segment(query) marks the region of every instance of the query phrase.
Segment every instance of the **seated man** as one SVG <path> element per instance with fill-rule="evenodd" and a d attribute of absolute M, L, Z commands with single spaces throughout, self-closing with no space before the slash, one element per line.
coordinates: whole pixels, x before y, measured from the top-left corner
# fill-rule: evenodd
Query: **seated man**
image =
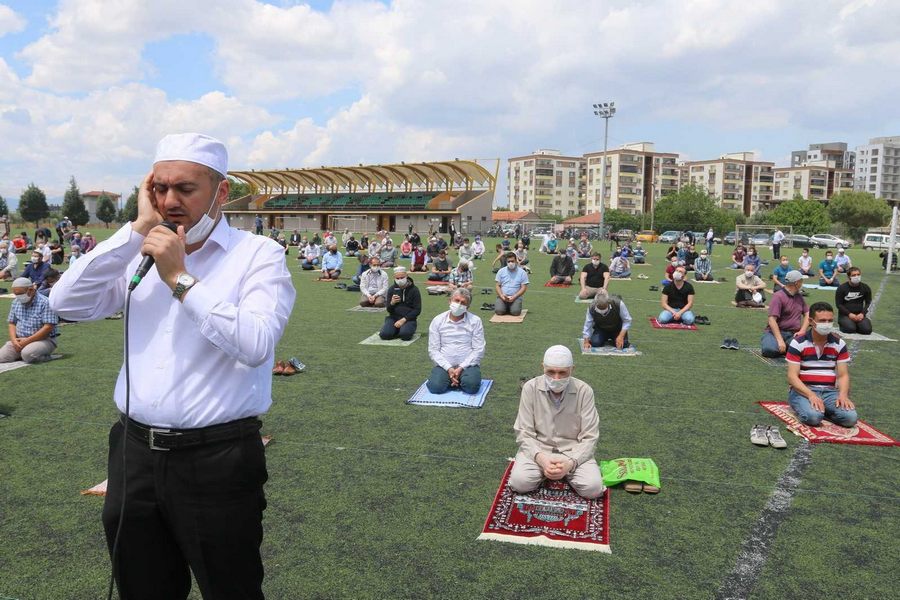
<path fill-rule="evenodd" d="M 360 252 L 360 243 L 356 240 L 354 235 L 351 234 L 345 246 L 347 256 L 357 256 Z"/>
<path fill-rule="evenodd" d="M 550 233 L 550 237 L 546 240 L 546 249 L 547 247 L 546 254 L 557 254 L 558 241 L 554 233 Z"/>
<path fill-rule="evenodd" d="M 578 247 L 578 256 L 581 258 L 590 258 L 593 253 L 593 248 L 587 236 L 588 235 L 582 235 Z"/>
<path fill-rule="evenodd" d="M 596 348 L 613 343 L 618 350 L 629 347 L 628 333 L 633 319 L 621 298 L 611 297 L 606 289 L 599 289 L 596 294 L 593 301 L 587 310 L 582 336 L 584 349 Z"/>
<path fill-rule="evenodd" d="M 872 293 L 870 287 L 866 284 L 861 282 L 861 270 L 857 267 L 849 267 L 848 272 L 848 281 L 840 285 L 835 292 L 835 303 L 839 313 L 838 320 L 840 331 L 844 333 L 856 333 L 869 336 L 872 332 L 872 325 L 870 320 L 867 316 L 867 312 L 872 303 Z"/>
<path fill-rule="evenodd" d="M 311 241 L 307 245 L 302 251 L 303 259 L 301 263 L 301 268 L 304 270 L 313 270 L 321 263 L 321 250 L 318 245 Z"/>
<path fill-rule="evenodd" d="M 509 252 L 506 256 L 506 265 L 497 272 L 495 279 L 495 289 L 497 294 L 494 310 L 497 315 L 508 315 L 517 316 L 521 314 L 523 301 L 522 297 L 527 290 L 529 282 L 527 273 L 520 267 L 514 254 Z"/>
<path fill-rule="evenodd" d="M 380 257 L 381 248 L 383 244 L 376 234 L 376 236 L 369 243 L 367 251 L 370 257 Z"/>
<path fill-rule="evenodd" d="M 433 259 L 436 258 L 441 248 L 438 245 L 436 237 L 431 237 L 429 243 L 426 248 L 427 253 L 429 257 Z"/>
<path fill-rule="evenodd" d="M 449 288 L 452 290 L 463 288 L 471 290 L 473 286 L 473 274 L 470 267 L 470 263 L 466 261 L 461 261 L 451 272 L 449 280 Z"/>
<path fill-rule="evenodd" d="M 690 244 L 687 249 L 684 255 L 684 265 L 687 271 L 693 271 L 695 263 L 698 257 L 698 253 L 696 252 L 694 244 Z"/>
<path fill-rule="evenodd" d="M 322 262 L 321 277 L 324 279 L 339 279 L 341 273 L 343 262 L 343 256 L 337 249 L 337 245 L 334 242 L 327 247 L 328 251 L 323 255 Z"/>
<path fill-rule="evenodd" d="M 428 281 L 449 281 L 449 277 L 453 267 L 447 258 L 446 249 L 441 249 L 438 253 L 437 257 L 433 262 L 431 266 L 431 272 L 428 277 Z"/>
<path fill-rule="evenodd" d="M 18 274 L 17 267 L 17 258 L 14 252 L 10 248 L 10 242 L 5 240 L 0 243 L 0 281 L 12 280 L 16 278 Z"/>
<path fill-rule="evenodd" d="M 436 315 L 429 326 L 428 354 L 435 365 L 426 384 L 429 391 L 434 394 L 440 394 L 454 388 L 469 394 L 475 394 L 479 390 L 481 382 L 480 363 L 484 356 L 485 344 L 483 325 L 480 317 L 467 311 L 472 299 L 470 290 L 464 289 L 455 289 L 449 297 L 449 310 Z"/>
<path fill-rule="evenodd" d="M 412 339 L 417 327 L 417 318 L 421 311 L 421 298 L 419 290 L 408 276 L 406 267 L 400 266 L 394 268 L 394 282 L 387 291 L 388 303 L 387 308 L 388 314 L 379 333 L 379 337 L 384 340 L 388 340 L 398 338 L 405 341 Z"/>
<path fill-rule="evenodd" d="M 661 282 L 662 285 L 667 285 L 673 281 L 673 275 L 675 270 L 679 268 L 679 262 L 676 256 L 673 256 L 670 260 L 670 264 L 666 266 L 664 278 Z"/>
<path fill-rule="evenodd" d="M 564 253 L 561 253 L 553 258 L 550 269 L 550 278 L 549 282 L 553 284 L 571 284 L 573 277 L 576 272 L 576 268 L 571 257 Z"/>
<path fill-rule="evenodd" d="M 624 257 L 628 259 L 632 259 L 634 255 L 634 251 L 632 248 L 630 241 L 626 241 L 624 245 L 621 248 L 619 255 Z"/>
<path fill-rule="evenodd" d="M 837 287 L 839 284 L 837 274 L 837 265 L 831 250 L 827 250 L 824 261 L 820 261 L 819 268 L 819 286 L 832 286 Z"/>
<path fill-rule="evenodd" d="M 851 358 L 844 341 L 833 333 L 834 309 L 826 302 L 817 302 L 810 307 L 809 316 L 812 327 L 802 335 L 792 339 L 787 352 L 787 378 L 790 388 L 788 396 L 788 402 L 803 424 L 818 427 L 824 417 L 838 425 L 849 428 L 855 425 L 858 419 L 854 404 L 849 398 L 850 380 L 848 364 Z"/>
<path fill-rule="evenodd" d="M 835 259 L 835 262 L 837 266 L 837 273 L 848 273 L 849 269 L 853 266 L 850 257 L 846 253 L 844 247 L 837 247 L 837 255 Z"/>
<path fill-rule="evenodd" d="M 27 363 L 34 363 L 49 360 L 52 353 L 56 348 L 58 316 L 50 307 L 49 299 L 37 293 L 36 287 L 29 278 L 19 277 L 12 282 L 12 291 L 16 296 L 11 306 L 8 318 L 10 339 L 0 350 L 0 363 L 7 363 L 21 360 Z"/>
<path fill-rule="evenodd" d="M 761 266 L 761 260 L 754 245 L 750 245 L 744 258 L 743 266 L 745 268 L 753 266 L 755 276 L 759 274 Z"/>
<path fill-rule="evenodd" d="M 802 285 L 803 278 L 799 271 L 793 270 L 787 273 L 783 287 L 773 295 L 769 306 L 767 326 L 761 340 L 761 354 L 766 357 L 773 358 L 784 356 L 792 337 L 802 335 L 806 332 L 809 322 L 809 313 L 807 305 L 800 292 Z"/>
<path fill-rule="evenodd" d="M 413 250 L 413 246 L 409 238 L 408 234 L 404 236 L 404 240 L 401 242 L 400 249 L 400 258 L 410 259 Z"/>
<path fill-rule="evenodd" d="M 520 266 L 530 273 L 530 268 L 527 266 L 530 262 L 528 255 L 528 251 L 525 247 L 524 241 L 518 241 L 515 249 L 513 252 L 515 255 Z"/>
<path fill-rule="evenodd" d="M 646 250 L 642 246 L 642 242 L 638 241 L 637 240 L 634 250 L 633 262 L 636 264 L 646 264 Z"/>
<path fill-rule="evenodd" d="M 361 277 L 365 272 L 369 270 L 369 259 L 367 255 L 363 253 L 358 253 L 357 257 L 359 264 L 356 274 L 351 277 L 352 284 L 359 286 L 361 282 Z"/>
<path fill-rule="evenodd" d="M 694 289 L 691 284 L 684 279 L 686 271 L 683 266 L 678 266 L 672 274 L 673 281 L 662 288 L 661 301 L 662 310 L 657 319 L 660 324 L 666 324 L 672 321 L 686 325 L 693 324 L 695 316 L 691 310 L 694 300 Z"/>
<path fill-rule="evenodd" d="M 387 237 L 379 253 L 379 256 L 382 267 L 387 268 L 396 266 L 396 263 L 398 259 L 398 250 L 395 248 L 391 239 Z"/>
<path fill-rule="evenodd" d="M 543 374 L 525 383 L 522 389 L 518 413 L 514 427 L 519 447 L 509 479 L 509 486 L 514 492 L 525 493 L 538 489 L 544 479 L 559 480 L 565 478 L 575 491 L 584 498 L 591 499 L 600 497 L 606 491 L 594 453 L 599 434 L 599 419 L 591 387 L 584 382 L 571 376 L 574 369 L 574 362 L 570 349 L 557 344 L 545 352 L 543 362 Z"/>
<path fill-rule="evenodd" d="M 475 258 L 475 253 L 473 248 L 470 242 L 469 238 L 464 238 L 462 244 L 458 250 L 459 261 L 460 263 L 464 262 L 468 263 L 471 268 L 472 262 Z"/>
<path fill-rule="evenodd" d="M 510 233 L 506 232 L 501 242 L 502 251 L 505 253 L 511 250 L 511 244 Z"/>
<path fill-rule="evenodd" d="M 299 246 L 301 240 L 301 236 L 295 228 L 290 236 L 289 241 L 289 245 L 294 246 Z"/>
<path fill-rule="evenodd" d="M 735 301 L 738 307 L 760 307 L 764 306 L 765 298 L 764 293 L 765 283 L 761 278 L 756 275 L 752 265 L 745 266 L 744 273 L 736 277 L 736 288 Z"/>
<path fill-rule="evenodd" d="M 807 277 L 811 277 L 813 275 L 812 270 L 812 259 L 807 248 L 803 248 L 801 255 L 798 259 L 798 264 L 799 270 L 801 274 Z"/>
<path fill-rule="evenodd" d="M 386 303 L 388 283 L 389 278 L 387 272 L 381 269 L 378 256 L 368 259 L 369 266 L 361 275 L 359 281 L 361 296 L 359 305 L 363 307 L 384 307 Z"/>
<path fill-rule="evenodd" d="M 738 243 L 732 255 L 732 264 L 730 268 L 735 269 L 740 269 L 743 267 L 745 256 L 746 258 L 746 252 L 742 244 Z"/>
<path fill-rule="evenodd" d="M 30 262 L 23 271 L 22 276 L 30 279 L 35 284 L 40 285 L 45 277 L 47 272 L 51 267 L 50 262 L 42 262 L 42 253 L 36 249 L 31 255 Z"/>
<path fill-rule="evenodd" d="M 426 264 L 428 256 L 424 246 L 420 243 L 414 248 L 411 261 L 411 272 L 426 272 Z"/>
<path fill-rule="evenodd" d="M 52 287 L 57 283 L 61 276 L 61 272 L 51 267 L 47 272 L 43 282 L 38 288 L 38 294 L 48 298 L 50 294 Z"/>
<path fill-rule="evenodd" d="M 609 267 L 610 274 L 612 278 L 629 278 L 631 275 L 631 267 L 625 255 L 621 253 L 614 258 Z"/>
<path fill-rule="evenodd" d="M 81 257 L 81 249 L 79 245 L 75 245 L 71 247 L 70 255 L 67 262 L 68 266 L 71 266 L 77 259 Z"/>
<path fill-rule="evenodd" d="M 789 260 L 787 256 L 782 255 L 779 260 L 779 264 L 773 270 L 772 279 L 774 286 L 773 290 L 777 292 L 779 290 L 785 285 L 787 273 L 791 271 L 789 264 Z"/>
<path fill-rule="evenodd" d="M 713 281 L 714 279 L 712 272 L 711 260 L 708 255 L 708 251 L 704 248 L 700 252 L 699 256 L 694 263 L 694 279 L 697 281 Z"/>
<path fill-rule="evenodd" d="M 574 238 L 569 241 L 569 242 L 565 250 L 565 254 L 572 260 L 574 264 L 578 257 L 578 253 L 576 245 Z"/>
<path fill-rule="evenodd" d="M 598 252 L 594 252 L 591 257 L 591 262 L 583 267 L 580 276 L 580 290 L 578 297 L 583 300 L 593 298 L 599 289 L 607 289 L 610 277 L 609 268 L 601 262 L 601 254 Z"/>
<path fill-rule="evenodd" d="M 476 236 L 473 246 L 474 259 L 478 260 L 482 260 L 486 250 L 485 246 L 480 236 Z"/>

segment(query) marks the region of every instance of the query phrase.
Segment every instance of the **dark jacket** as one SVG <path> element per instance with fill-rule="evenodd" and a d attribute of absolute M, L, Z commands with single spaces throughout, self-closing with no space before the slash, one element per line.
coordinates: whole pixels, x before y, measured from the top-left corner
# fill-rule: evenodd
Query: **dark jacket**
<path fill-rule="evenodd" d="M 399 318 L 406 318 L 408 322 L 416 320 L 421 311 L 421 295 L 412 278 L 408 277 L 409 282 L 406 287 L 402 288 L 393 283 L 389 286 L 386 297 L 387 304 L 386 305 L 388 313 L 392 316 Z M 399 303 L 395 304 L 391 304 L 391 299 L 393 295 L 398 295 L 401 299 Z"/>
<path fill-rule="evenodd" d="M 555 256 L 551 264 L 550 271 L 550 276 L 568 276 L 573 277 L 576 273 L 576 268 L 571 258 L 564 254 Z"/>

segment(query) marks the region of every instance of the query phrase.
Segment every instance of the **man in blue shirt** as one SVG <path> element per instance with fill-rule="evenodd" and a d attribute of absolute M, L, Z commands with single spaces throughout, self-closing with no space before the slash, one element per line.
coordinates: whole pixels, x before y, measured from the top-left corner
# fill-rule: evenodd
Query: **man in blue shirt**
<path fill-rule="evenodd" d="M 777 291 L 783 288 L 786 282 L 785 278 L 790 269 L 788 256 L 781 256 L 779 265 L 773 269 L 772 280 L 774 284 L 774 291 Z"/>
<path fill-rule="evenodd" d="M 495 302 L 494 310 L 497 315 L 506 315 L 519 316 L 522 311 L 522 297 L 527 290 L 529 282 L 528 276 L 524 269 L 520 268 L 514 253 L 508 253 L 505 258 L 508 265 L 500 269 L 495 277 L 497 298 Z"/>
<path fill-rule="evenodd" d="M 322 256 L 322 273 L 321 277 L 324 279 L 339 279 L 341 272 L 343 261 L 342 253 L 338 252 L 336 244 L 332 244 L 328 247 L 328 251 Z"/>
<path fill-rule="evenodd" d="M 21 360 L 27 363 L 34 363 L 49 360 L 51 353 L 56 347 L 56 343 L 58 316 L 51 310 L 49 300 L 36 292 L 36 288 L 28 278 L 20 277 L 13 281 L 12 290 L 16 297 L 11 306 L 8 318 L 10 341 L 0 348 L 0 363 L 7 363 Z"/>
<path fill-rule="evenodd" d="M 48 270 L 50 270 L 51 266 L 49 262 L 43 262 L 42 257 L 42 253 L 39 251 L 32 252 L 30 262 L 23 271 L 22 276 L 28 278 L 32 283 L 40 285 L 46 276 Z"/>
<path fill-rule="evenodd" d="M 832 286 L 837 287 L 839 284 L 837 280 L 837 264 L 834 259 L 832 250 L 828 250 L 823 261 L 819 263 L 820 286 Z"/>

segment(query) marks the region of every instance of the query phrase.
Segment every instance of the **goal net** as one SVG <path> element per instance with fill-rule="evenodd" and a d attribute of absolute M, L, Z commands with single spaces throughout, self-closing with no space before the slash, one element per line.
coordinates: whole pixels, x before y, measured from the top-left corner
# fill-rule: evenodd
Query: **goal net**
<path fill-rule="evenodd" d="M 333 216 L 329 217 L 329 225 L 332 232 L 341 232 L 348 228 L 352 232 L 363 233 L 375 230 L 373 226 L 374 221 L 370 220 L 366 215 L 343 215 L 339 216 Z"/>
<path fill-rule="evenodd" d="M 735 243 L 740 242 L 746 245 L 751 244 L 758 246 L 772 246 L 772 238 L 776 231 L 780 229 L 785 236 L 782 246 L 783 248 L 791 247 L 792 226 L 783 225 L 736 225 L 736 232 Z"/>

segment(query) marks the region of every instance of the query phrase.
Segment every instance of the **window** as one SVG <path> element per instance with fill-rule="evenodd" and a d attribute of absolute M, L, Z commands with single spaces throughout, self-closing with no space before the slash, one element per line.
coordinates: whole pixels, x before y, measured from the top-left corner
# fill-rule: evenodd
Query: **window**
<path fill-rule="evenodd" d="M 481 221 L 486 221 L 486 216 L 482 216 L 481 219 Z"/>
<path fill-rule="evenodd" d="M 556 194 L 557 196 L 561 196 L 561 190 L 556 190 Z"/>
<path fill-rule="evenodd" d="M 872 149 L 871 154 L 871 156 L 878 156 L 879 152 L 879 150 L 877 149 Z"/>
<path fill-rule="evenodd" d="M 471 221 L 472 220 L 472 216 L 470 215 L 468 215 L 467 218 L 468 221 Z"/>

